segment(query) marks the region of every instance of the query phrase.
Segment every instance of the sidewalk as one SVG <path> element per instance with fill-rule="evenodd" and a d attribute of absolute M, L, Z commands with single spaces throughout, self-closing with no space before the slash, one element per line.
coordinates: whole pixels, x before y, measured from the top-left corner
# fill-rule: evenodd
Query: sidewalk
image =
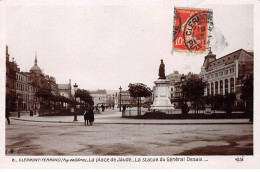
<path fill-rule="evenodd" d="M 135 119 L 121 118 L 121 113 L 119 112 L 115 112 L 112 114 L 96 114 L 94 124 L 128 124 L 149 125 L 192 125 L 221 124 L 254 124 L 251 122 L 249 122 L 249 119 L 196 119 L 198 120 L 190 119 L 170 120 L 148 119 Z M 80 124 L 84 123 L 84 119 L 83 115 L 77 116 L 78 121 L 72 121 L 74 120 L 74 116 L 34 116 L 24 115 L 19 118 L 15 117 L 11 117 L 10 119 L 13 120 L 17 120 L 35 122 L 59 123 L 69 123 Z"/>

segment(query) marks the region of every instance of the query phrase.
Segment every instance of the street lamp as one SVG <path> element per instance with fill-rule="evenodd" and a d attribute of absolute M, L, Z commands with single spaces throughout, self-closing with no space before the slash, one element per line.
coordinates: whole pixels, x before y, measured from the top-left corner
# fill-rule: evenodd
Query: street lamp
<path fill-rule="evenodd" d="M 114 94 L 112 95 L 113 97 L 113 111 L 114 109 Z"/>
<path fill-rule="evenodd" d="M 120 89 L 119 94 L 120 101 L 119 104 L 120 102 L 119 109 L 120 113 L 121 111 L 121 91 L 122 89 L 120 85 L 119 91 Z"/>
<path fill-rule="evenodd" d="M 75 94 L 74 92 L 75 101 L 74 114 L 74 121 L 79 121 L 77 120 L 76 107 L 76 92 L 78 85 L 76 83 L 73 85 L 74 89 Z"/>

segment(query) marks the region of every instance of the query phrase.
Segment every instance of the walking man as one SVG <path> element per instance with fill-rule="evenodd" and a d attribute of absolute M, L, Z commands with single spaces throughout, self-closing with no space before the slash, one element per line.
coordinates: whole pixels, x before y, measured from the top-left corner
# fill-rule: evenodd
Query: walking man
<path fill-rule="evenodd" d="M 84 113 L 84 117 L 85 125 L 88 125 L 89 121 L 89 114 L 87 110 L 87 108 Z"/>
<path fill-rule="evenodd" d="M 9 108 L 10 107 L 6 106 L 6 109 L 5 116 L 7 120 L 9 126 L 10 125 L 10 121 L 9 117 L 10 115 Z"/>
<path fill-rule="evenodd" d="M 91 107 L 88 112 L 90 125 L 92 125 L 92 124 L 94 121 L 94 107 Z"/>

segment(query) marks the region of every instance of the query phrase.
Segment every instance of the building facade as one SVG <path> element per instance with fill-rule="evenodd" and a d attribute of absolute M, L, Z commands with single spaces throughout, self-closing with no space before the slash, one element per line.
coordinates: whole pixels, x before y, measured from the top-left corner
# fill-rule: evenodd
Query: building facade
<path fill-rule="evenodd" d="M 236 98 L 235 105 L 238 106 L 243 104 L 243 102 L 240 98 L 242 81 L 248 70 L 253 74 L 253 61 L 254 53 L 240 49 L 217 59 L 215 54 L 210 51 L 208 55 L 205 57 L 203 66 L 201 68 L 200 76 L 203 80 L 207 82 L 207 85 L 205 91 L 205 95 L 226 95 L 232 93 L 236 94 Z"/>
<path fill-rule="evenodd" d="M 103 105 L 105 106 L 109 106 L 109 98 L 110 96 L 108 94 L 104 93 L 91 93 L 92 98 L 93 96 L 94 106 L 99 106 Z"/>
<path fill-rule="evenodd" d="M 58 88 L 59 92 L 60 95 L 65 97 L 71 99 L 73 98 L 72 94 L 72 90 L 71 81 L 70 79 L 68 84 L 58 84 Z"/>
<path fill-rule="evenodd" d="M 42 88 L 50 90 L 53 96 L 59 96 L 59 90 L 58 86 L 54 77 L 48 75 L 44 75 L 37 63 L 37 53 L 35 56 L 34 66 L 32 66 L 29 72 L 22 72 L 14 60 L 10 61 L 9 58 L 10 56 L 8 50 L 8 46 L 6 46 L 6 106 L 8 106 L 11 111 L 27 111 L 34 108 L 36 114 L 36 109 L 40 109 L 40 98 L 37 98 L 36 95 L 37 91 Z"/>
<path fill-rule="evenodd" d="M 168 75 L 166 75 L 166 79 L 170 81 L 169 84 L 170 97 L 169 97 L 172 103 L 173 101 L 174 103 L 174 99 L 176 91 L 175 84 L 178 82 L 180 82 L 181 78 L 182 75 L 177 71 L 174 71 L 174 72 Z"/>
<path fill-rule="evenodd" d="M 12 61 L 11 62 L 9 58 L 10 56 L 8 50 L 8 46 L 6 46 L 6 105 L 10 110 L 11 111 L 16 111 L 17 107 L 17 102 L 16 85 L 16 72 L 20 71 L 19 70 L 18 66 L 14 60 L 14 57 Z"/>
<path fill-rule="evenodd" d="M 17 71 L 16 74 L 16 93 L 18 98 L 17 105 L 17 109 L 18 107 L 20 111 L 27 111 L 33 108 L 34 102 L 34 87 L 31 80 L 29 75 L 28 74 L 23 72 Z"/>

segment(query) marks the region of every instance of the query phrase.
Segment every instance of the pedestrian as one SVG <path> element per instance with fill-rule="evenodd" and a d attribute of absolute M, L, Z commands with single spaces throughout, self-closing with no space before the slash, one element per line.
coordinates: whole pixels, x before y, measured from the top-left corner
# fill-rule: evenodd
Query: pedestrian
<path fill-rule="evenodd" d="M 9 118 L 10 114 L 9 109 L 6 105 L 6 109 L 5 116 L 7 120 L 8 124 L 9 126 L 10 124 L 10 119 Z"/>
<path fill-rule="evenodd" d="M 103 113 L 105 109 L 105 108 L 106 107 L 102 104 L 101 106 L 102 110 Z"/>
<path fill-rule="evenodd" d="M 87 108 L 84 113 L 84 117 L 85 125 L 88 125 L 89 121 L 89 114 L 87 110 Z"/>
<path fill-rule="evenodd" d="M 33 111 L 31 107 L 30 112 L 30 116 L 33 116 Z"/>
<path fill-rule="evenodd" d="M 94 121 L 94 107 L 91 107 L 88 112 L 90 125 L 92 125 L 92 124 Z"/>

